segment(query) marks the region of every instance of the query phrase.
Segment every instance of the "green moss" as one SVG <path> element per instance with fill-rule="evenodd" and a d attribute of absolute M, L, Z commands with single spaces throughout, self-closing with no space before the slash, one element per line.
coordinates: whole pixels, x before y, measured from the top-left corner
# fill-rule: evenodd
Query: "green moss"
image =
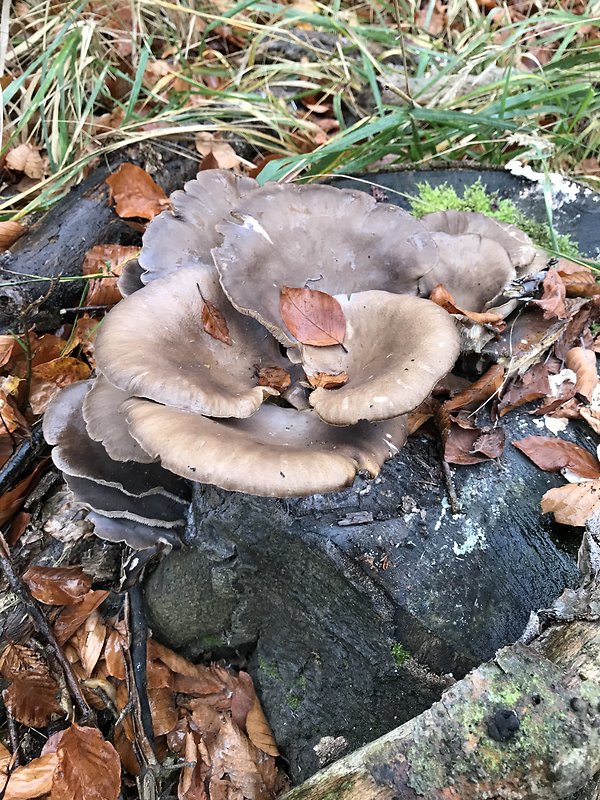
<path fill-rule="evenodd" d="M 391 647 L 392 656 L 395 662 L 397 667 L 401 667 L 410 657 L 410 653 L 406 650 L 402 644 L 398 643 L 394 643 Z"/>
<path fill-rule="evenodd" d="M 474 211 L 480 212 L 504 222 L 515 225 L 528 234 L 534 243 L 543 249 L 552 250 L 554 247 L 552 234 L 547 224 L 535 222 L 520 211 L 512 200 L 500 198 L 497 192 L 489 193 L 479 178 L 476 183 L 464 188 L 463 195 L 459 196 L 454 188 L 446 183 L 434 188 L 427 183 L 417 184 L 418 195 L 410 199 L 411 209 L 415 216 L 420 217 L 428 213 L 445 210 Z M 567 256 L 581 256 L 579 249 L 570 236 L 556 234 L 556 240 L 560 252 Z"/>
<path fill-rule="evenodd" d="M 225 642 L 223 636 L 216 634 L 210 634 L 202 637 L 201 642 L 203 647 L 207 648 L 224 646 Z"/>
<path fill-rule="evenodd" d="M 302 697 L 292 692 L 288 696 L 287 703 L 289 707 L 292 711 L 296 711 L 302 701 Z"/>
<path fill-rule="evenodd" d="M 282 682 L 282 677 L 278 668 L 276 664 L 270 662 L 263 658 L 264 657 L 258 656 L 258 665 L 260 670 L 273 679 Z"/>

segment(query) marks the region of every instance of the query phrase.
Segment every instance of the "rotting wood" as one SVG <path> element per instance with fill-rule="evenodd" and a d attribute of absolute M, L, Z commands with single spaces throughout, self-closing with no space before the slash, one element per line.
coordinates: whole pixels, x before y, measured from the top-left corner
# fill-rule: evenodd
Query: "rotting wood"
<path fill-rule="evenodd" d="M 586 787 L 596 794 L 592 781 L 600 767 L 600 515 L 590 522 L 578 555 L 583 581 L 579 590 L 566 590 L 550 609 L 541 612 L 532 620 L 540 633 L 527 644 L 520 642 L 499 651 L 495 657 L 446 691 L 439 702 L 419 716 L 318 773 L 302 785 L 283 796 L 282 800 L 445 800 L 473 800 L 493 797 L 504 800 L 556 800 L 573 797 Z"/>

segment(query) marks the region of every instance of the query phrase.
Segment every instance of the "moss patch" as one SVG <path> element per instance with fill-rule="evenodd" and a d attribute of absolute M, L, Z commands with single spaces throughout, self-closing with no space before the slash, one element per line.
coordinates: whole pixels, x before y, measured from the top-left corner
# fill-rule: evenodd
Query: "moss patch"
<path fill-rule="evenodd" d="M 476 183 L 464 188 L 463 195 L 459 196 L 454 188 L 446 183 L 436 187 L 423 182 L 417 185 L 418 195 L 410 199 L 412 213 L 417 217 L 436 211 L 451 210 L 479 212 L 504 222 L 515 225 L 529 235 L 533 242 L 543 249 L 550 250 L 554 248 L 552 234 L 547 224 L 535 222 L 525 215 L 512 200 L 500 198 L 497 192 L 489 193 L 479 178 Z M 569 235 L 557 235 L 556 239 L 560 252 L 567 256 L 582 257 L 576 244 Z"/>
<path fill-rule="evenodd" d="M 397 667 L 402 667 L 405 663 L 410 657 L 409 651 L 400 643 L 394 643 L 391 647 L 392 656 L 395 662 Z"/>

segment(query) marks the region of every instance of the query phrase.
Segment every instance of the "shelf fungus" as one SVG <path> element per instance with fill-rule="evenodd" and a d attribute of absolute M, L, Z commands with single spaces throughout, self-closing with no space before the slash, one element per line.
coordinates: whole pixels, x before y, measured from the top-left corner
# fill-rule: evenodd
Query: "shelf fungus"
<path fill-rule="evenodd" d="M 147 228 L 139 261 L 129 263 L 119 282 L 125 297 L 104 319 L 96 344 L 97 378 L 63 389 L 47 412 L 44 429 L 56 462 L 77 499 L 89 508 L 99 536 L 144 549 L 160 541 L 173 545 L 184 522 L 190 480 L 259 496 L 286 497 L 338 491 L 350 485 L 360 470 L 376 477 L 383 463 L 396 454 L 407 436 L 407 417 L 451 369 L 459 355 L 460 339 L 455 318 L 425 296 L 441 282 L 467 307 L 486 308 L 500 297 L 509 283 L 537 268 L 540 255 L 521 232 L 478 215 L 432 214 L 421 223 L 396 206 L 380 203 L 363 193 L 324 186 L 265 185 L 218 170 L 206 170 L 172 197 L 172 210 L 161 213 Z"/>

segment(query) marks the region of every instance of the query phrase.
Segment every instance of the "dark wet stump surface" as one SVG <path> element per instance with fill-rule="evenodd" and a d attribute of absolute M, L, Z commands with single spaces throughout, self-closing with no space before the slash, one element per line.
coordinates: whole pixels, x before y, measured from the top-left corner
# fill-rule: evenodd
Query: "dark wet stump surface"
<path fill-rule="evenodd" d="M 341 493 L 296 500 L 261 499 L 200 486 L 196 491 L 188 533 L 189 547 L 164 559 L 146 584 L 146 602 L 154 635 L 191 657 L 246 657 L 274 732 L 296 782 L 303 779 L 330 760 L 391 729 L 429 707 L 448 684 L 447 672 L 457 678 L 521 635 L 531 610 L 546 606 L 567 586 L 579 583 L 574 554 L 580 538 L 573 532 L 555 525 L 538 510 L 541 494 L 564 480 L 539 470 L 509 443 L 529 435 L 551 435 L 540 418 L 530 417 L 527 407 L 502 419 L 507 436 L 506 452 L 499 461 L 452 469 L 462 514 L 453 516 L 447 499 L 437 442 L 417 432 L 375 480 L 357 479 L 353 487 Z M 514 199 L 529 215 L 544 220 L 543 202 L 528 184 L 503 173 L 439 170 L 368 176 L 370 180 L 412 194 L 418 181 L 467 185 L 481 177 L 488 187 Z M 583 195 L 556 213 L 557 228 L 578 238 L 583 249 L 594 253 L 600 210 L 596 195 Z M 570 423 L 561 437 L 595 450 L 595 438 L 589 430 Z"/>

